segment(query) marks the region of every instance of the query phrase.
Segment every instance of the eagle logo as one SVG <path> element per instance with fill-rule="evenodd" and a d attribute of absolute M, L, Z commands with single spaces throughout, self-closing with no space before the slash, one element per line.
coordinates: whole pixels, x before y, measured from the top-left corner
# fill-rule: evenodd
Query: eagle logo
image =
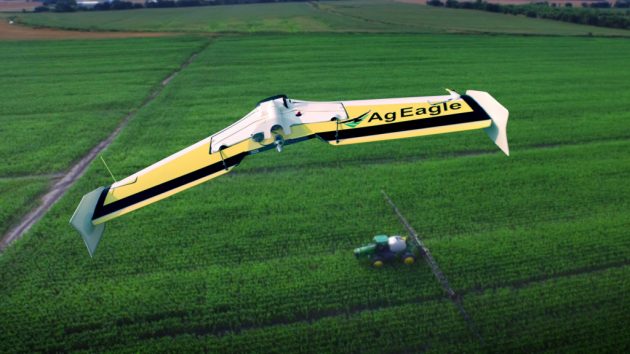
<path fill-rule="evenodd" d="M 349 127 L 351 128 L 355 128 L 357 126 L 363 121 L 370 111 L 368 111 L 364 113 L 355 118 L 350 119 L 345 121 L 344 124 Z"/>

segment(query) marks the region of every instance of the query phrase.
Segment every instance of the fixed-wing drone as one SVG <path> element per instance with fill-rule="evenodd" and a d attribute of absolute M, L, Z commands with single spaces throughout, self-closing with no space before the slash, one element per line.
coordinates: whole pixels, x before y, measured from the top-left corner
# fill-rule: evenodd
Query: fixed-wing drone
<path fill-rule="evenodd" d="M 90 254 L 93 255 L 103 233 L 105 222 L 224 174 L 239 164 L 246 156 L 271 149 L 281 152 L 284 146 L 317 137 L 332 145 L 343 145 L 479 129 L 483 129 L 505 154 L 509 155 L 506 131 L 508 111 L 488 93 L 468 90 L 464 96 L 448 90 L 450 95 L 332 102 L 311 102 L 290 99 L 283 95 L 274 96 L 261 101 L 249 114 L 223 130 L 146 168 L 107 187 L 100 187 L 84 195 L 70 222 L 81 234 Z"/>

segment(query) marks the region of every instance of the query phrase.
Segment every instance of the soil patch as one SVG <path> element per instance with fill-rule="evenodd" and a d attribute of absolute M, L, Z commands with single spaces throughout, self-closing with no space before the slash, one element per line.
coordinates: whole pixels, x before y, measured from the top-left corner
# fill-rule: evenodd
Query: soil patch
<path fill-rule="evenodd" d="M 0 12 L 21 12 L 22 10 L 31 11 L 36 7 L 41 5 L 41 2 L 31 2 L 23 1 L 19 0 L 11 1 L 0 0 Z"/>
<path fill-rule="evenodd" d="M 115 38 L 150 37 L 158 37 L 170 35 L 174 35 L 174 33 L 156 32 L 98 32 L 76 31 L 63 30 L 44 28 L 33 28 L 21 25 L 15 23 L 11 24 L 7 21 L 0 21 L 0 40 L 48 40 L 71 39 L 92 39 Z"/>

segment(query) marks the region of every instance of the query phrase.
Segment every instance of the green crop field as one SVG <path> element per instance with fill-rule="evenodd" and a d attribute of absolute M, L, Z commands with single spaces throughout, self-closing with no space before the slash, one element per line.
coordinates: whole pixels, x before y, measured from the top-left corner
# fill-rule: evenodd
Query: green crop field
<path fill-rule="evenodd" d="M 201 47 L 205 39 L 197 38 L 169 38 L 165 39 L 137 39 L 89 41 L 31 42 L 0 42 L 0 56 L 3 93 L 0 97 L 0 133 L 3 138 L 0 144 L 0 231 L 4 231 L 31 207 L 49 184 L 99 142 L 107 137 L 128 113 L 139 107 L 141 103 L 160 82 L 194 51 Z"/>
<path fill-rule="evenodd" d="M 3 64 L 0 69 L 5 90 L 0 98 L 1 112 L 0 121 L 3 137 L 11 143 L 0 144 L 0 176 L 17 176 L 29 174 L 49 174 L 63 171 L 99 141 L 107 137 L 124 116 L 138 107 L 154 88 L 204 43 L 202 39 L 165 38 L 153 39 L 47 42 L 0 42 L 0 59 Z M 74 149 L 68 149 L 69 141 Z"/>
<path fill-rule="evenodd" d="M 37 197 L 43 194 L 50 183 L 49 177 L 45 176 L 36 176 L 29 178 L 0 178 L 0 233 L 4 234 L 11 225 L 16 222 L 18 218 L 27 213 L 32 207 L 36 205 L 36 201 Z"/>
<path fill-rule="evenodd" d="M 615 351 L 627 346 L 630 262 L 630 188 L 626 182 L 630 174 L 629 73 L 626 69 L 630 42 L 620 38 L 604 38 L 430 34 L 267 34 L 219 36 L 148 105 L 142 108 L 105 153 L 115 176 L 126 176 L 221 129 L 250 111 L 261 98 L 280 93 L 304 100 L 336 100 L 440 94 L 442 88 L 487 90 L 510 110 L 509 134 L 512 155 L 506 158 L 481 131 L 340 147 L 314 140 L 245 159 L 232 173 L 110 222 L 95 258 L 90 259 L 79 236 L 67 222 L 83 194 L 112 180 L 97 161 L 35 227 L 0 256 L 0 352 L 112 351 L 117 352 L 356 352 L 360 353 L 459 352 Z M 411 267 L 394 265 L 375 270 L 356 262 L 351 249 L 368 242 L 375 233 L 402 234 L 406 233 L 380 193 L 385 189 L 426 242 L 457 293 L 483 339 L 476 338 L 423 261 Z M 169 62 L 176 63 L 191 53 L 187 44 Z M 0 191 L 13 191 L 14 186 L 0 180 Z M 126 109 L 144 98 L 139 92 Z M 290 4 L 286 11 L 310 5 Z M 133 53 L 136 47 L 119 51 Z"/>
<path fill-rule="evenodd" d="M 236 5 L 199 7 L 192 10 L 184 8 L 71 13 L 50 13 L 22 14 L 17 17 L 19 22 L 34 26 L 55 27 L 71 29 L 129 31 L 236 32 L 243 33 L 276 32 L 403 32 L 426 33 L 500 33 L 554 35 L 589 35 L 628 36 L 630 31 L 572 24 L 561 22 L 477 11 L 465 11 L 408 4 L 385 0 L 331 1 L 300 3 Z"/>

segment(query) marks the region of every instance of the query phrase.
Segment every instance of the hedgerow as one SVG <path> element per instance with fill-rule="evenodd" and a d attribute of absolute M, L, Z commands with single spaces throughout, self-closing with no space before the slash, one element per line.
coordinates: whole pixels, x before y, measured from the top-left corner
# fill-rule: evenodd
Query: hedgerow
<path fill-rule="evenodd" d="M 429 0 L 426 5 L 435 6 L 442 6 L 453 8 L 479 10 L 516 15 L 523 15 L 529 17 L 555 20 L 574 23 L 604 27 L 626 29 L 630 28 L 630 13 L 620 11 L 602 10 L 597 5 L 590 8 L 582 7 L 564 6 L 558 6 L 554 3 L 543 2 L 521 5 L 514 5 L 510 4 L 506 5 L 491 3 L 479 0 L 475 2 L 467 1 L 448 0 L 445 2 L 438 0 Z M 623 9 L 630 3 L 623 1 L 617 1 L 615 5 Z M 610 3 L 606 2 L 600 2 L 603 4 L 608 4 L 607 8 L 611 8 Z M 607 6 L 601 6 L 603 9 Z"/>

